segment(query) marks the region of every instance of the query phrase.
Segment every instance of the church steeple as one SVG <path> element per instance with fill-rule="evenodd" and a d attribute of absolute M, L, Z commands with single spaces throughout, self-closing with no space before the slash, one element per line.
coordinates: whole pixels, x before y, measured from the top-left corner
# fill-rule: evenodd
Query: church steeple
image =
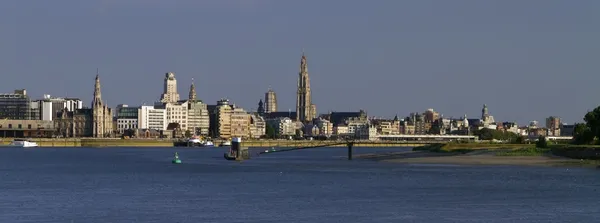
<path fill-rule="evenodd" d="M 92 107 L 101 106 L 103 105 L 101 95 L 101 89 L 99 76 L 98 69 L 95 80 L 95 83 L 94 98 L 92 102 Z"/>
<path fill-rule="evenodd" d="M 197 96 L 195 88 L 195 86 L 193 78 L 192 79 L 192 83 L 190 87 L 189 94 L 189 100 L 191 101 L 195 101 L 197 100 Z"/>

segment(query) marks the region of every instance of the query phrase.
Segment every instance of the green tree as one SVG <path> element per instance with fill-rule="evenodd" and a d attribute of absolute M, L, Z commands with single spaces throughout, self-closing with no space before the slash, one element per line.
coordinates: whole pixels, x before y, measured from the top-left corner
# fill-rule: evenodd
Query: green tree
<path fill-rule="evenodd" d="M 586 124 L 582 123 L 578 123 L 574 125 L 573 138 L 573 143 L 582 145 L 583 144 L 588 144 L 592 143 L 594 139 L 594 135 L 591 130 Z"/>
<path fill-rule="evenodd" d="M 521 136 L 523 135 L 518 135 L 514 142 L 518 144 L 524 144 L 525 142 L 525 137 Z"/>
<path fill-rule="evenodd" d="M 543 136 L 539 136 L 538 141 L 536 143 L 536 147 L 539 148 L 547 148 L 548 146 L 548 144 L 546 138 Z"/>
<path fill-rule="evenodd" d="M 192 135 L 190 130 L 186 130 L 185 132 L 185 136 L 186 138 L 190 138 Z"/>
<path fill-rule="evenodd" d="M 265 133 L 268 139 L 269 138 L 274 139 L 276 136 L 276 132 L 274 128 L 270 125 L 267 124 L 265 127 Z"/>

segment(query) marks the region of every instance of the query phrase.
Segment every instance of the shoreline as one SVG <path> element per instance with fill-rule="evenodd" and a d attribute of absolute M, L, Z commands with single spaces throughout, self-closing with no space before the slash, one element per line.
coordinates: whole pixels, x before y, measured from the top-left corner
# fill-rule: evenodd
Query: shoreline
<path fill-rule="evenodd" d="M 456 152 L 443 153 L 426 151 L 417 151 L 397 152 L 381 154 L 366 154 L 354 156 L 357 158 L 382 162 L 408 164 L 434 164 L 457 165 L 468 165 L 472 166 L 483 165 L 524 166 L 551 167 L 578 167 L 597 168 L 599 162 L 587 160 L 580 160 L 550 155 L 549 154 L 525 156 L 506 156 L 496 155 L 500 152 L 504 152 L 499 150 L 483 149 L 466 153 Z"/>

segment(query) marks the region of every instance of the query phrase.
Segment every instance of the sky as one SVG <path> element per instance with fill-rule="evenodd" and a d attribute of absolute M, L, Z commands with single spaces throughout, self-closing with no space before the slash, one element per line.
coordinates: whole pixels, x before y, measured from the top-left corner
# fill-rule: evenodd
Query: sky
<path fill-rule="evenodd" d="M 277 94 L 279 111 L 295 110 L 296 88 L 302 52 L 306 53 L 312 90 L 312 99 L 319 113 L 366 110 L 369 116 L 392 117 L 397 114 L 401 117 L 432 108 L 447 117 L 479 117 L 484 103 L 497 121 L 515 121 L 523 125 L 532 120 L 543 122 L 547 116 L 559 116 L 567 123 L 580 122 L 586 112 L 600 105 L 598 84 L 600 80 L 600 1 L 592 0 L 567 1 L 543 0 L 455 0 L 451 1 L 355 0 L 105 0 L 85 1 L 77 0 L 0 0 L 0 92 L 7 93 L 24 88 L 34 98 L 41 98 L 45 94 L 82 98 L 87 105 L 92 101 L 95 73 L 99 69 L 103 98 L 112 108 L 119 104 L 138 105 L 156 102 L 163 90 L 163 80 L 166 72 L 175 72 L 180 96 L 186 98 L 193 78 L 200 98 L 211 105 L 223 97 L 248 110 L 254 110 L 270 86 Z"/>

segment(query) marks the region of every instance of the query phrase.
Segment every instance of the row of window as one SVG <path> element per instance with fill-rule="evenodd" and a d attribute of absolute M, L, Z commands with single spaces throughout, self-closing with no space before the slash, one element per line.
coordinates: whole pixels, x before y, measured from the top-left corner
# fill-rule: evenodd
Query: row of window
<path fill-rule="evenodd" d="M 13 127 L 13 125 L 12 124 L 8 124 L 8 129 L 12 129 Z M 27 129 L 32 129 L 32 125 L 30 124 L 28 124 L 27 127 Z M 18 129 L 22 129 L 22 124 L 18 124 Z M 4 126 L 0 124 L 0 129 L 4 128 L 2 127 Z"/>

